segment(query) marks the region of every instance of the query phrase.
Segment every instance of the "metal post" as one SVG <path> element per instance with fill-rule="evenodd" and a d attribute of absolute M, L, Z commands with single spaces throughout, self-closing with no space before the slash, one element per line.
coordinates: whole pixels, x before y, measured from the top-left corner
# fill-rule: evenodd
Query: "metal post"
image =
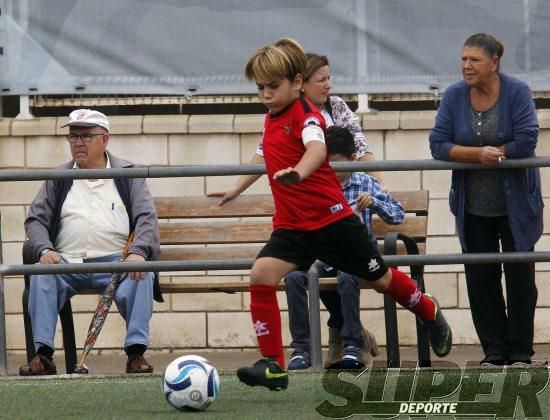
<path fill-rule="evenodd" d="M 25 120 L 32 119 L 34 118 L 31 112 L 30 111 L 30 105 L 29 96 L 25 95 L 21 95 L 19 98 L 20 106 L 20 110 L 19 114 L 14 118 L 20 120 Z"/>
<path fill-rule="evenodd" d="M 4 287 L 4 277 L 0 272 L 0 376 L 8 376 L 7 365 L 7 348 L 6 333 L 5 310 Z M 3 264 L 3 259 L 1 231 L 1 214 L 0 216 L 0 265 Z"/>
<path fill-rule="evenodd" d="M 308 286 L 309 308 L 310 334 L 310 344 L 312 368 L 318 370 L 322 368 L 322 351 L 321 336 L 320 313 L 319 284 L 319 271 L 316 265 L 314 263 L 308 272 Z"/>
<path fill-rule="evenodd" d="M 362 93 L 357 95 L 358 99 L 358 108 L 356 109 L 356 113 L 359 114 L 375 114 L 378 112 L 375 110 L 370 108 L 369 105 L 369 95 L 367 94 Z"/>

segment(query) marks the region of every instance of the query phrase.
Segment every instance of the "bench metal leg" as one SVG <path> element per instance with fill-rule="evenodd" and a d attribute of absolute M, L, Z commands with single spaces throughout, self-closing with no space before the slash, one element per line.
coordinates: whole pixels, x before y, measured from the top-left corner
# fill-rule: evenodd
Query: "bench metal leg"
<path fill-rule="evenodd" d="M 386 333 L 387 367 L 400 367 L 400 355 L 399 342 L 397 318 L 396 304 L 392 297 L 388 295 L 384 295 L 384 302 L 385 324 Z"/>
<path fill-rule="evenodd" d="M 35 354 L 35 349 L 33 337 L 32 324 L 30 316 L 28 309 L 29 289 L 28 287 L 25 287 L 22 297 L 23 315 L 25 335 L 26 349 L 27 361 L 29 364 Z"/>
<path fill-rule="evenodd" d="M 65 355 L 66 372 L 69 374 L 74 373 L 77 360 L 74 327 L 71 302 L 68 299 L 67 301 L 59 313 L 63 335 L 63 344 Z"/>
<path fill-rule="evenodd" d="M 319 282 L 319 272 L 314 263 L 308 272 L 308 286 L 309 308 L 310 334 L 310 341 L 311 361 L 313 369 L 322 369 L 322 351 L 321 336 L 320 313 Z"/>

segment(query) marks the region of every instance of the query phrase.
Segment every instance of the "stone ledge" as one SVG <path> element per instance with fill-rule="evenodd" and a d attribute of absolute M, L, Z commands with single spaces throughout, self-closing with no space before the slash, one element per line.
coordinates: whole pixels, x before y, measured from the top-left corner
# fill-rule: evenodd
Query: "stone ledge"
<path fill-rule="evenodd" d="M 150 133 L 162 133 L 171 134 L 188 133 L 188 129 L 189 115 L 145 115 L 143 119 L 143 133 L 147 134 Z"/>
<path fill-rule="evenodd" d="M 435 121 L 436 111 L 402 111 L 400 115 L 400 129 L 431 129 L 433 126 Z"/>
<path fill-rule="evenodd" d="M 239 133 L 261 133 L 263 126 L 265 118 L 265 114 L 254 114 L 252 115 L 235 115 L 234 122 L 234 132 Z"/>
<path fill-rule="evenodd" d="M 206 347 L 206 314 L 203 312 L 188 313 L 155 313 L 152 318 L 150 325 L 150 342 L 152 347 L 184 347 L 195 348 Z"/>
<path fill-rule="evenodd" d="M 27 167 L 32 168 L 54 168 L 72 159 L 71 158 L 70 146 L 64 137 L 56 136 L 51 136 L 36 135 L 26 138 L 26 148 L 27 152 L 26 161 Z M 36 151 L 46 151 L 44 152 L 34 152 Z"/>
<path fill-rule="evenodd" d="M 57 135 L 57 127 L 58 121 L 57 117 L 40 117 L 27 120 L 21 120 L 13 119 L 12 121 L 11 128 L 12 136 L 34 136 Z"/>
<path fill-rule="evenodd" d="M 0 134 L 2 137 L 0 140 L 0 168 L 22 168 L 25 164 L 25 143 L 24 138 L 8 136 Z"/>
<path fill-rule="evenodd" d="M 23 242 L 26 238 L 24 227 L 24 223 L 26 215 L 24 206 L 0 206 L 0 212 L 2 220 L 1 233 L 2 237 L 2 241 L 16 241 Z"/>
<path fill-rule="evenodd" d="M 6 344 L 8 351 L 19 349 L 26 349 L 25 339 L 23 316 L 22 314 L 6 314 L 5 318 L 6 330 Z"/>
<path fill-rule="evenodd" d="M 398 129 L 399 127 L 400 111 L 386 111 L 369 114 L 363 114 L 358 117 L 362 117 L 362 126 L 363 130 L 383 130 Z"/>
<path fill-rule="evenodd" d="M 191 115 L 189 119 L 189 133 L 233 133 L 233 123 L 235 116 L 231 113 L 226 115 Z"/>
<path fill-rule="evenodd" d="M 142 129 L 143 117 L 139 115 L 137 116 L 107 116 L 109 120 L 110 126 L 110 134 L 142 134 Z"/>
<path fill-rule="evenodd" d="M 550 128 L 550 109 L 540 109 L 538 110 L 537 111 L 537 115 L 540 129 L 546 128 Z"/>
<path fill-rule="evenodd" d="M 12 119 L 10 118 L 0 118 L 0 136 L 6 136 L 10 135 L 10 131 Z"/>

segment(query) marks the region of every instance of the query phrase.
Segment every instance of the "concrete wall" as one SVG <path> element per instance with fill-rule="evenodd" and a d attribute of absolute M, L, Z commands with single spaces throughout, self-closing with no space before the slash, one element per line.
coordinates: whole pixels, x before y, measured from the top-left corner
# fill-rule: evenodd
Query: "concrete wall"
<path fill-rule="evenodd" d="M 140 165 L 190 165 L 247 163 L 254 152 L 260 136 L 263 119 L 262 115 L 180 115 L 176 116 L 149 115 L 111 117 L 112 135 L 109 148 L 113 153 L 131 160 Z M 250 323 L 249 293 L 227 294 L 165 294 L 166 303 L 156 304 L 151 326 L 151 349 L 243 348 L 257 346 Z M 67 130 L 59 128 L 66 119 L 45 117 L 27 120 L 0 119 L 0 168 L 52 168 L 70 158 L 68 145 L 62 136 Z M 428 134 L 433 124 L 435 112 L 384 112 L 360 116 L 363 127 L 377 159 L 429 159 Z M 429 189 L 430 201 L 427 253 L 448 253 L 460 251 L 452 217 L 448 209 L 447 197 L 451 171 L 412 171 L 405 176 L 400 172 L 388 172 L 384 174 L 386 185 L 392 190 Z M 456 343 L 477 344 L 477 338 L 472 325 L 462 266 L 433 266 L 426 268 L 426 288 L 438 296 L 454 331 Z M 28 206 L 42 183 L 34 182 L 0 182 L 0 205 L 4 260 L 8 264 L 21 264 L 21 247 L 25 237 L 23 223 Z M 233 184 L 237 177 L 202 177 L 194 178 L 150 179 L 149 184 L 154 196 L 196 195 L 224 189 Z M 12 352 L 21 352 L 25 349 L 21 301 L 23 282 L 21 277 L 5 278 L 7 337 L 8 349 Z M 537 343 L 550 342 L 550 330 L 546 327 L 550 322 L 550 264 L 537 264 L 537 282 L 539 289 L 539 307 L 537 311 L 535 339 Z M 374 332 L 382 345 L 385 341 L 382 297 L 371 291 L 363 291 L 361 296 L 362 318 L 365 325 Z M 120 349 L 124 339 L 124 323 L 115 310 L 109 317 L 96 345 L 96 350 Z M 98 302 L 98 296 L 76 296 L 73 300 L 78 345 L 82 345 L 93 310 Z M 223 277 L 218 273 L 165 273 L 162 282 L 184 282 L 207 276 L 212 281 L 236 280 L 247 281 L 246 272 L 235 271 Z M 550 155 L 550 110 L 541 110 L 539 114 L 541 133 L 538 150 L 538 156 Z M 401 343 L 413 344 L 415 340 L 414 319 L 408 312 L 399 310 Z M 279 298 L 284 324 L 284 343 L 291 341 L 287 326 L 286 297 L 280 293 Z M 547 251 L 550 247 L 550 220 L 546 217 L 546 230 L 536 249 Z M 545 203 L 550 205 L 550 169 L 542 169 Z M 247 193 L 269 192 L 266 177 L 262 177 Z M 61 334 L 57 334 L 57 346 L 61 347 Z M 326 345 L 326 331 L 323 327 L 323 340 Z M 326 322 L 327 314 L 323 311 L 322 322 Z"/>

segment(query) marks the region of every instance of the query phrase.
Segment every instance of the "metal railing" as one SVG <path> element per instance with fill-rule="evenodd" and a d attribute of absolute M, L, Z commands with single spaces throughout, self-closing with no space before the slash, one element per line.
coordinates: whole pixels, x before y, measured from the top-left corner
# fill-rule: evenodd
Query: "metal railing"
<path fill-rule="evenodd" d="M 48 265 L 4 265 L 2 257 L 2 247 L 0 247 L 0 375 L 7 375 L 7 348 L 4 301 L 4 277 L 10 275 L 89 273 L 94 272 L 103 273 L 137 271 L 141 272 L 152 271 L 162 272 L 171 271 L 193 271 L 250 269 L 254 260 L 206 260 L 184 261 L 158 261 Z M 265 165 L 230 165 L 208 166 L 124 168 L 103 169 L 99 170 L 72 169 L 62 170 L 54 169 L 32 170 L 0 170 L 0 181 L 25 181 L 71 179 L 153 178 L 177 177 L 218 176 L 252 174 L 265 174 Z M 550 252 L 514 252 L 510 253 L 406 255 L 384 257 L 385 261 L 391 266 L 416 265 L 437 265 L 481 263 L 513 263 L 530 261 L 535 262 L 550 262 Z M 477 170 L 494 169 L 475 163 L 461 163 L 430 160 L 396 160 L 394 161 L 342 162 L 331 164 L 336 171 L 397 171 L 466 169 Z M 537 157 L 528 159 L 504 160 L 496 167 L 505 168 L 550 167 L 550 157 Z"/>
<path fill-rule="evenodd" d="M 173 167 L 154 167 L 98 169 L 46 169 L 24 170 L 0 170 L 0 182 L 7 181 L 25 181 L 71 179 L 102 179 L 125 178 L 157 178 L 180 177 L 217 176 L 266 174 L 265 165 L 261 164 L 234 164 L 230 165 L 204 165 Z M 427 160 L 395 160 L 359 162 L 336 162 L 331 164 L 335 171 L 404 171 L 461 169 L 480 170 L 495 169 L 495 167 L 489 167 L 476 163 L 459 163 L 425 159 Z M 536 167 L 550 167 L 550 157 L 536 157 L 525 159 L 503 160 L 496 168 L 506 169 Z"/>

